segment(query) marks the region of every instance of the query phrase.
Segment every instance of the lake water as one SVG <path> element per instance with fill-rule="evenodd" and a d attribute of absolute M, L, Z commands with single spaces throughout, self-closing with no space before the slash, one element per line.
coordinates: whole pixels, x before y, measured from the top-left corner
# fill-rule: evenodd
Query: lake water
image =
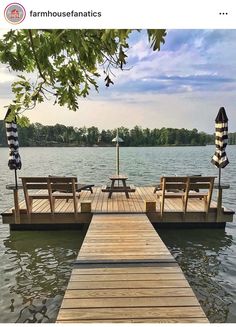
<path fill-rule="evenodd" d="M 72 264 L 82 243 L 85 231 L 9 231 L 9 227 L 0 223 L 0 323 L 7 322 L 54 322 L 56 318 L 70 275 Z M 159 231 L 162 238 L 178 262 L 195 292 L 210 322 L 236 322 L 236 223 L 228 223 L 225 229 L 163 230 Z M 133 148 L 120 148 L 121 171 L 129 176 L 130 183 L 137 185 L 156 185 L 162 175 L 186 175 L 190 174 L 217 175 L 219 171 L 209 162 L 214 152 L 214 145 L 205 147 Z M 20 148 L 23 165 L 22 170 L 18 172 L 19 176 L 68 175 L 77 175 L 80 181 L 102 185 L 108 181 L 108 175 L 115 173 L 115 148 Z M 223 196 L 224 204 L 231 209 L 236 209 L 236 146 L 227 146 L 227 152 L 230 163 L 222 172 L 222 182 L 230 184 L 230 190 L 225 190 Z M 0 148 L 0 213 L 13 205 L 12 193 L 5 189 L 5 185 L 14 181 L 13 174 L 7 167 L 8 153 L 7 148 Z"/>

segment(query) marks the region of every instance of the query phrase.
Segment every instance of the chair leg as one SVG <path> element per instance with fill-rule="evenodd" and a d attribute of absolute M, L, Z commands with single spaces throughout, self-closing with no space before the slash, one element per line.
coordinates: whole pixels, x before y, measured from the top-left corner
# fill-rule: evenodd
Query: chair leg
<path fill-rule="evenodd" d="M 54 215 L 55 209 L 55 197 L 52 197 L 51 202 L 52 200 L 51 207 L 52 205 L 51 210 Z"/>
<path fill-rule="evenodd" d="M 160 200 L 160 206 L 161 216 L 163 216 L 164 208 L 164 199 L 165 201 L 164 196 L 160 196 L 159 198 Z"/>
<path fill-rule="evenodd" d="M 32 213 L 33 200 L 30 196 L 29 199 L 29 208 L 28 208 L 30 213 Z"/>

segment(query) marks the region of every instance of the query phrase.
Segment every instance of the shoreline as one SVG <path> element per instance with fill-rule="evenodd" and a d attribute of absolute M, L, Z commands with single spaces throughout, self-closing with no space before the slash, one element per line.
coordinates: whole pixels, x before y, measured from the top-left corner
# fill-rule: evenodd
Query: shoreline
<path fill-rule="evenodd" d="M 22 148 L 27 147 L 25 148 L 29 148 L 46 147 L 44 148 L 53 147 L 67 147 L 90 148 L 113 148 L 116 146 L 114 145 L 89 145 L 63 144 L 49 144 L 47 145 L 27 145 L 19 146 Z M 137 148 L 146 147 L 151 148 L 151 147 L 155 148 L 172 147 L 200 147 L 211 146 L 215 144 L 194 145 L 188 144 L 181 144 L 179 145 L 157 145 L 155 146 L 151 145 L 147 145 L 133 146 L 119 145 L 120 147 L 125 148 Z M 8 146 L 6 145 L 1 145 L 0 143 L 0 148 L 8 148 Z"/>

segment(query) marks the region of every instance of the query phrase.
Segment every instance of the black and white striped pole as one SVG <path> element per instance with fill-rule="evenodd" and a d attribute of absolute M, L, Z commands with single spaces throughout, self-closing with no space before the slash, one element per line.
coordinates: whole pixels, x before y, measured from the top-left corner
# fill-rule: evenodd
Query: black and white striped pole
<path fill-rule="evenodd" d="M 16 120 L 15 118 L 12 122 L 10 118 L 9 119 L 10 110 L 9 108 L 5 117 L 5 122 L 7 139 L 9 150 L 9 155 L 8 166 L 10 170 L 14 170 L 15 174 L 15 185 L 16 189 L 18 188 L 17 175 L 17 169 L 21 169 L 22 165 L 21 158 L 19 152 L 19 145 L 18 134 Z"/>
<path fill-rule="evenodd" d="M 229 161 L 225 151 L 228 141 L 228 118 L 225 111 L 224 107 L 221 107 L 215 120 L 215 143 L 216 149 L 211 161 L 218 169 L 219 170 L 218 183 L 218 187 L 217 185 L 218 190 L 217 205 L 217 220 L 220 220 L 222 209 L 222 191 L 223 187 L 221 184 L 221 169 L 225 167 L 229 164 Z"/>
<path fill-rule="evenodd" d="M 229 161 L 225 151 L 228 141 L 228 118 L 225 111 L 224 107 L 221 107 L 215 120 L 215 141 L 216 149 L 211 161 L 219 170 L 219 177 L 218 184 L 220 188 L 221 182 L 221 169 L 225 167 L 229 164 Z"/>

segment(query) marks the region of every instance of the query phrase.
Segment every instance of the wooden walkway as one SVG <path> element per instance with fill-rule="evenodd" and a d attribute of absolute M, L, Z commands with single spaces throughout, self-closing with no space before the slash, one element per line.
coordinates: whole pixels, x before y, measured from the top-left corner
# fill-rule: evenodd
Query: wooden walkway
<path fill-rule="evenodd" d="M 206 317 L 183 273 L 147 218 L 144 214 L 122 215 L 94 215 L 84 241 L 78 255 L 57 319 L 57 323 L 114 322 L 135 322 L 196 323 L 208 322 Z"/>

